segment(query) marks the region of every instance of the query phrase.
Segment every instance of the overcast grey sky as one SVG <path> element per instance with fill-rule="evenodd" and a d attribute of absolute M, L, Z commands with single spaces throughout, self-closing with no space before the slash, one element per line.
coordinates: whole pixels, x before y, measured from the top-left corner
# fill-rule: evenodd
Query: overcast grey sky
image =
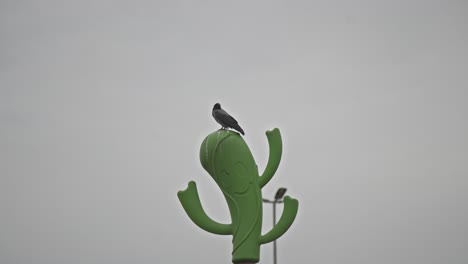
<path fill-rule="evenodd" d="M 183 212 L 175 194 L 191 180 L 198 182 L 201 200 L 210 216 L 219 221 L 229 222 L 228 208 L 220 191 L 199 163 L 198 150 L 204 137 L 219 127 L 211 117 L 211 107 L 218 102 L 239 120 L 261 172 L 269 154 L 264 131 L 279 127 L 284 141 L 284 157 L 276 176 L 262 191 L 271 198 L 278 187 L 288 187 L 288 194 L 300 200 L 299 214 L 293 226 L 278 242 L 280 263 L 361 264 L 466 264 L 468 259 L 468 5 L 466 1 L 73 1 L 11 1 L 0 1 L 0 263 L 5 264 L 230 263 L 231 237 L 212 235 L 197 228 Z M 272 248 L 271 244 L 262 247 L 260 263 L 272 263 Z M 271 207 L 264 206 L 264 231 L 271 229 Z"/>

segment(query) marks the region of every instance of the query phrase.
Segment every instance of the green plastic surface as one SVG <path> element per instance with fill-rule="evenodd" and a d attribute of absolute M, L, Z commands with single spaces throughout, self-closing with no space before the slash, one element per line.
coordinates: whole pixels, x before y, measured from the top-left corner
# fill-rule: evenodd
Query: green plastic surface
<path fill-rule="evenodd" d="M 212 133 L 205 138 L 200 149 L 200 160 L 203 167 L 212 177 L 223 192 L 228 205 L 231 216 L 231 224 L 221 224 L 211 219 L 204 211 L 199 198 L 195 181 L 189 182 L 187 190 L 178 191 L 178 197 L 187 214 L 194 223 L 201 228 L 211 233 L 223 235 L 233 235 L 232 263 L 245 262 L 259 262 L 260 245 L 275 240 L 285 233 L 292 224 L 297 214 L 298 206 L 298 201 L 288 196 L 284 197 L 284 209 L 280 219 L 273 229 L 261 236 L 262 222 L 262 195 L 261 190 L 274 175 L 280 163 L 282 152 L 282 142 L 280 132 L 277 128 L 266 132 L 270 149 L 268 163 L 263 174 L 259 175 L 257 166 L 251 152 L 243 138 L 237 132 L 221 129 Z"/>

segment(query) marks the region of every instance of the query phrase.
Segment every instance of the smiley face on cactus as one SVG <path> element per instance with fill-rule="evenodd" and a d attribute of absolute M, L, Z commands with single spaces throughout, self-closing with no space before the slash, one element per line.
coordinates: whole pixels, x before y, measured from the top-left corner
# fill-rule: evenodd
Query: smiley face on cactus
<path fill-rule="evenodd" d="M 233 193 L 235 195 L 241 195 L 246 194 L 249 189 L 249 185 L 253 183 L 253 180 L 248 178 L 247 169 L 243 163 L 239 162 L 235 164 L 230 168 L 225 169 L 220 172 L 219 179 L 221 184 L 227 192 Z"/>
<path fill-rule="evenodd" d="M 298 201 L 288 196 L 284 197 L 284 209 L 280 219 L 270 232 L 261 236 L 262 222 L 262 197 L 261 190 L 270 180 L 278 168 L 282 152 L 282 144 L 280 132 L 277 128 L 266 133 L 270 148 L 268 163 L 263 174 L 259 175 L 255 160 L 243 138 L 235 132 L 226 130 L 219 130 L 212 133 L 205 138 L 200 149 L 200 160 L 203 167 L 215 181 L 224 194 L 231 216 L 231 224 L 222 224 L 215 221 L 206 215 L 200 202 L 195 182 L 191 181 L 186 190 L 178 192 L 179 201 L 192 221 L 201 228 L 214 234 L 233 235 L 233 244 L 232 259 L 233 263 L 244 262 L 259 262 L 260 245 L 273 241 L 285 233 L 294 221 L 298 208 Z"/>
<path fill-rule="evenodd" d="M 206 137 L 201 146 L 200 151 L 200 161 L 205 169 L 219 185 L 223 192 L 226 192 L 232 195 L 238 195 L 246 193 L 249 189 L 249 185 L 253 183 L 258 176 L 254 159 L 246 143 L 240 135 L 234 132 L 226 130 L 219 130 Z M 237 152 L 237 156 L 232 154 Z"/>

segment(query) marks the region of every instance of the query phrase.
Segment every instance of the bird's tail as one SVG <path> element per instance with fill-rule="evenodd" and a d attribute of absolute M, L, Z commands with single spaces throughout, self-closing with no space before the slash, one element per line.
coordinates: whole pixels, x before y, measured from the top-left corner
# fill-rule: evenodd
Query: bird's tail
<path fill-rule="evenodd" d="M 231 128 L 233 128 L 239 132 L 243 135 L 245 135 L 245 134 L 242 128 L 238 125 L 235 126 Z"/>

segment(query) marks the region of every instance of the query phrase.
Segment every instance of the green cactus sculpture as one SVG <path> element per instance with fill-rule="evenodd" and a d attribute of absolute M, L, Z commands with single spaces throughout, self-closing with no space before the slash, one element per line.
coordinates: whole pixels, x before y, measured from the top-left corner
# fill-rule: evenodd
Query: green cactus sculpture
<path fill-rule="evenodd" d="M 296 216 L 298 208 L 298 201 L 288 196 L 284 197 L 284 208 L 281 218 L 271 231 L 261 236 L 262 222 L 262 195 L 261 190 L 270 180 L 278 168 L 282 153 L 282 143 L 280 131 L 276 129 L 266 132 L 270 149 L 268 163 L 264 173 L 260 176 L 253 156 L 243 138 L 237 132 L 221 129 L 207 136 L 202 143 L 200 151 L 200 160 L 203 167 L 212 177 L 223 192 L 228 205 L 231 216 L 231 224 L 221 224 L 211 219 L 202 208 L 194 180 L 188 183 L 188 189 L 178 192 L 178 197 L 184 209 L 192 221 L 201 228 L 209 232 L 216 234 L 233 236 L 232 263 L 245 262 L 259 262 L 260 245 L 275 240 L 285 233 L 292 224 Z"/>

